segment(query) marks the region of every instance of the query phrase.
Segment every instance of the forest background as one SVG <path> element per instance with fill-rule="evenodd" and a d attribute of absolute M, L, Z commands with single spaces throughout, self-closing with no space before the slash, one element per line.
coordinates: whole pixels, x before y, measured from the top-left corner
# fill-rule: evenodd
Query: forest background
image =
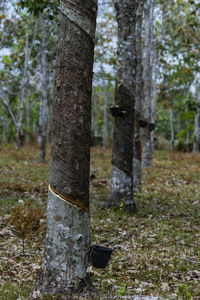
<path fill-rule="evenodd" d="M 58 25 L 58 13 L 55 9 L 56 5 L 52 0 L 45 11 L 44 20 L 22 8 L 17 1 L 1 1 L 1 71 L 0 75 L 1 83 L 0 123 L 1 133 L 0 138 L 1 142 L 13 142 L 17 139 L 18 146 L 26 142 L 41 139 L 43 127 L 49 126 L 51 119 L 51 106 L 53 95 L 53 90 L 56 46 Z M 199 98 L 199 1 L 155 1 L 151 18 L 151 37 L 149 46 L 151 51 L 151 105 L 151 117 L 153 124 L 156 117 L 155 134 L 157 148 L 170 147 L 168 141 L 172 139 L 172 146 L 179 150 L 192 150 L 195 134 L 198 130 Z M 104 147 L 112 138 L 113 130 L 113 118 L 109 112 L 109 107 L 113 104 L 115 80 L 115 72 L 117 61 L 117 26 L 112 5 L 108 2 L 100 2 L 99 6 L 96 39 L 92 105 L 92 135 L 98 138 Z M 42 8 L 39 0 L 35 8 L 35 14 Z M 145 32 L 143 32 L 143 42 L 145 42 Z"/>

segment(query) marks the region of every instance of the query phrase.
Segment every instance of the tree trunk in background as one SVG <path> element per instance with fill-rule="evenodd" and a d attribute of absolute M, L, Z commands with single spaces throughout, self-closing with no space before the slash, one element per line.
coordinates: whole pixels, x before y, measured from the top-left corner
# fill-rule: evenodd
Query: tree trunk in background
<path fill-rule="evenodd" d="M 175 137 L 174 133 L 174 129 L 173 114 L 173 109 L 171 109 L 170 112 L 170 122 L 171 136 L 171 151 L 174 151 L 174 135 Z"/>
<path fill-rule="evenodd" d="M 151 85 L 152 83 L 151 94 L 151 123 L 153 127 L 152 128 L 150 131 L 151 147 L 151 158 L 153 158 L 154 144 L 155 137 L 154 133 L 155 125 L 156 103 L 157 89 L 156 82 L 157 84 L 157 78 L 159 74 L 159 69 L 158 60 L 156 56 L 156 48 L 154 34 L 154 29 L 155 9 L 155 2 L 156 1 L 152 0 L 151 11 L 151 42 L 152 46 L 151 53 L 151 64 L 152 80 Z"/>
<path fill-rule="evenodd" d="M 50 185 L 49 190 L 47 213 L 47 233 L 42 266 L 39 278 L 35 287 L 43 294 L 67 295 L 71 299 L 70 294 L 83 292 L 83 288 L 89 288 L 90 283 L 87 276 L 86 271 L 88 264 L 90 242 L 89 199 L 90 142 L 91 102 L 94 46 L 94 41 L 96 22 L 97 1 L 91 0 L 84 1 L 70 0 L 62 0 L 60 9 L 61 13 L 57 54 L 52 126 L 51 143 Z"/>
<path fill-rule="evenodd" d="M 133 171 L 133 193 L 141 191 L 142 168 L 141 167 L 141 146 L 140 125 L 141 113 L 144 95 L 143 90 L 143 78 L 142 55 L 142 28 L 143 12 L 144 4 L 145 0 L 138 1 L 136 21 L 136 49 L 137 61 L 136 84 L 135 104 L 134 115 L 134 125 L 133 148 L 133 167 L 132 165 Z"/>
<path fill-rule="evenodd" d="M 190 120 L 186 119 L 186 126 L 187 130 L 186 135 L 186 142 L 185 140 L 186 146 L 186 151 L 189 152 L 190 150 L 190 132 L 189 125 L 189 121 Z M 186 107 L 186 112 L 188 112 L 188 110 Z"/>
<path fill-rule="evenodd" d="M 104 119 L 103 128 L 102 145 L 103 149 L 105 149 L 107 145 L 107 139 L 108 123 L 108 98 L 105 85 L 106 85 L 105 79 L 103 79 L 103 89 L 104 105 Z M 104 71 L 102 66 L 102 74 L 104 74 Z"/>
<path fill-rule="evenodd" d="M 18 103 L 17 114 L 16 134 L 16 139 L 17 137 L 16 143 L 16 147 L 18 150 L 22 146 L 22 142 L 21 138 L 22 134 L 22 126 L 23 114 L 23 110 L 25 99 L 25 90 L 28 80 L 27 81 L 28 73 L 27 75 L 28 69 L 28 65 L 30 56 L 29 55 L 29 48 L 28 50 L 29 44 L 28 35 L 28 31 L 26 31 L 25 48 L 25 54 L 24 67 L 22 80 L 20 88 L 21 94 L 19 97 Z"/>
<path fill-rule="evenodd" d="M 146 2 L 144 6 L 144 11 L 145 33 L 145 37 L 144 50 L 143 63 L 144 85 L 144 96 L 143 115 L 143 120 L 149 124 L 144 128 L 143 135 L 143 143 L 142 162 L 142 166 L 145 167 L 150 167 L 151 165 L 152 155 L 151 138 L 151 134 L 149 126 L 151 122 L 151 95 L 152 73 L 151 59 L 152 43 L 152 21 L 153 23 L 152 16 L 152 0 L 146 0 Z"/>
<path fill-rule="evenodd" d="M 113 206 L 118 208 L 122 202 L 124 210 L 132 211 L 135 210 L 135 203 L 133 197 L 132 161 L 133 157 L 133 139 L 134 117 L 134 103 L 135 91 L 136 69 L 135 31 L 136 13 L 136 1 L 130 0 L 114 0 L 118 25 L 118 65 L 115 94 L 115 105 L 117 109 L 123 111 L 117 116 L 115 116 L 114 123 L 114 131 L 113 142 L 112 157 L 111 180 L 111 189 L 109 206 Z"/>
<path fill-rule="evenodd" d="M 156 106 L 156 95 L 157 97 L 156 92 L 157 92 L 156 87 L 156 79 L 154 76 L 155 81 L 153 81 L 152 93 L 151 106 L 151 122 L 152 126 L 154 126 L 153 130 L 150 131 L 151 141 L 151 156 L 153 159 L 153 155 L 155 140 L 155 122 Z"/>
<path fill-rule="evenodd" d="M 41 162 L 45 162 L 46 150 L 46 139 L 47 133 L 48 113 L 48 87 L 47 66 L 47 35 L 46 22 L 42 15 L 40 17 L 41 31 L 42 35 L 41 56 L 41 85 L 42 89 L 40 106 L 39 123 L 39 134 L 38 138 L 40 146 L 40 160 Z"/>
<path fill-rule="evenodd" d="M 19 97 L 18 103 L 17 114 L 16 120 L 17 120 L 16 130 L 16 134 L 17 138 L 16 145 L 17 149 L 18 149 L 23 145 L 24 135 L 25 134 L 22 129 L 23 116 L 24 110 L 25 97 L 25 93 L 29 78 L 28 70 L 32 49 L 35 42 L 37 23 L 37 21 L 35 24 L 33 38 L 32 37 L 32 41 L 29 45 L 29 37 L 28 30 L 26 30 L 25 45 L 25 55 L 24 64 L 23 75 L 20 87 L 20 91 L 21 93 Z"/>
<path fill-rule="evenodd" d="M 103 134 L 102 145 L 103 149 L 106 149 L 107 145 L 107 140 L 108 124 L 108 97 L 106 92 L 105 90 L 103 94 L 104 98 L 104 117 L 103 130 Z"/>
<path fill-rule="evenodd" d="M 189 129 L 186 134 L 186 151 L 189 152 L 190 152 L 190 134 Z M 187 122 L 188 124 L 188 120 L 186 120 Z"/>
<path fill-rule="evenodd" d="M 200 106 L 200 93 L 197 92 L 197 88 L 196 91 L 196 108 L 195 113 L 194 128 L 194 132 L 193 149 L 194 154 L 195 152 L 199 152 L 199 121 L 200 109 L 199 104 Z"/>

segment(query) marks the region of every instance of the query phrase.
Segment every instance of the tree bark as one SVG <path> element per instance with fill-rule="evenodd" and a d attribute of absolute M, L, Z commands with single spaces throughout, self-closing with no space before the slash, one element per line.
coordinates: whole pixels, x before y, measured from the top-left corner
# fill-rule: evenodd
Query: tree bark
<path fill-rule="evenodd" d="M 143 88 L 144 84 L 143 79 L 142 53 L 142 30 L 143 12 L 144 4 L 145 0 L 141 0 L 143 1 L 138 1 L 136 21 L 136 45 L 137 61 L 136 84 L 135 106 L 134 115 L 134 126 L 133 149 L 133 167 L 132 165 L 133 171 L 133 192 L 141 192 L 142 167 L 141 169 L 142 160 L 141 153 L 141 144 L 140 125 L 141 113 L 144 95 Z"/>
<path fill-rule="evenodd" d="M 151 165 L 152 156 L 151 145 L 151 133 L 149 127 L 150 122 L 151 124 L 151 95 L 152 73 L 151 59 L 152 41 L 152 31 L 151 33 L 152 27 L 151 29 L 152 23 L 152 12 L 151 8 L 152 4 L 152 0 L 146 0 L 146 2 L 144 8 L 145 33 L 144 56 L 143 61 L 144 73 L 143 71 L 144 77 L 144 97 L 143 114 L 143 118 L 145 122 L 149 125 L 144 128 L 143 137 L 143 145 L 142 162 L 142 166 L 145 167 L 150 167 Z"/>
<path fill-rule="evenodd" d="M 103 93 L 104 101 L 104 115 L 103 132 L 102 145 L 103 149 L 106 149 L 107 145 L 107 140 L 108 140 L 107 136 L 108 132 L 108 97 L 106 92 L 105 89 Z"/>
<path fill-rule="evenodd" d="M 89 288 L 90 284 L 86 272 L 88 262 L 90 242 L 89 209 L 90 131 L 91 107 L 92 76 L 94 49 L 94 40 L 96 21 L 97 1 L 91 0 L 80 1 L 76 0 L 62 0 L 61 5 L 60 26 L 57 52 L 55 90 L 54 95 L 51 146 L 50 183 L 48 200 L 47 215 L 47 233 L 42 266 L 39 278 L 35 288 L 43 294 L 69 295 L 75 293 L 81 293 L 84 288 Z"/>
<path fill-rule="evenodd" d="M 199 152 L 199 121 L 200 109 L 199 104 L 200 106 L 200 93 L 197 92 L 197 89 L 196 92 L 196 108 L 195 113 L 194 128 L 194 132 L 193 149 L 194 154 L 195 152 Z"/>
<path fill-rule="evenodd" d="M 107 140 L 108 118 L 108 98 L 106 90 L 106 81 L 103 77 L 103 90 L 104 106 L 104 115 L 103 130 L 102 141 L 102 145 L 103 149 L 106 149 L 107 145 Z M 103 65 L 101 69 L 102 73 L 103 74 L 104 74 Z"/>
<path fill-rule="evenodd" d="M 40 160 L 41 162 L 45 162 L 46 152 L 46 139 L 47 133 L 48 113 L 48 86 L 47 65 L 47 32 L 46 23 L 45 19 L 44 19 L 41 14 L 40 19 L 40 20 L 42 36 L 41 59 L 41 85 L 42 89 L 41 93 L 40 111 L 39 118 L 39 136 L 38 136 L 40 147 Z"/>
<path fill-rule="evenodd" d="M 21 93 L 19 97 L 18 103 L 17 114 L 17 118 L 16 136 L 17 134 L 16 148 L 18 149 L 22 146 L 23 142 L 23 138 L 24 134 L 22 128 L 23 116 L 23 112 L 25 100 L 25 96 L 26 88 L 28 83 L 29 77 L 28 71 L 30 59 L 31 54 L 33 46 L 35 42 L 36 33 L 37 25 L 37 21 L 35 24 L 33 38 L 31 43 L 29 46 L 29 39 L 28 30 L 26 31 L 25 46 L 25 57 L 24 64 L 23 75 L 20 88 Z"/>
<path fill-rule="evenodd" d="M 122 203 L 125 210 L 131 211 L 135 210 L 135 204 L 133 196 L 132 160 L 133 158 L 133 139 L 134 117 L 135 84 L 136 72 L 136 60 L 135 39 L 136 1 L 130 0 L 114 0 L 113 2 L 115 6 L 118 25 L 118 65 L 115 94 L 115 106 L 119 106 L 122 112 L 117 116 L 115 116 L 114 123 L 114 131 L 113 142 L 112 157 L 110 201 L 109 206 L 119 207 L 121 203 Z"/>
<path fill-rule="evenodd" d="M 190 152 L 190 133 L 189 124 L 189 120 L 187 117 L 186 122 L 186 126 L 187 130 L 186 135 L 186 142 L 185 140 L 186 146 L 186 152 Z M 187 113 L 188 111 L 188 109 L 186 108 Z"/>
<path fill-rule="evenodd" d="M 173 114 L 173 109 L 171 109 L 170 112 L 170 121 L 171 135 L 171 151 L 174 152 L 174 129 Z"/>
<path fill-rule="evenodd" d="M 155 9 L 155 1 L 153 1 L 151 7 L 151 47 L 152 45 L 151 54 L 151 71 L 152 73 L 151 78 L 152 76 L 151 85 L 152 85 L 151 90 L 151 124 L 153 124 L 154 125 L 154 129 L 150 131 L 151 145 L 151 158 L 153 158 L 154 144 L 155 136 L 155 124 L 156 104 L 156 91 L 157 93 L 156 86 L 157 78 L 159 74 L 159 69 L 158 60 L 156 56 L 156 49 L 154 33 L 154 29 Z M 156 61 L 157 59 L 157 63 L 156 65 Z"/>

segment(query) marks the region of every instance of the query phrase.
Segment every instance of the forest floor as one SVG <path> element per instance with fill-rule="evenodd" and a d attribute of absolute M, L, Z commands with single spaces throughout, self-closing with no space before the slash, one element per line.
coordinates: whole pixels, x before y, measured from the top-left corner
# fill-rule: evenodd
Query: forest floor
<path fill-rule="evenodd" d="M 91 150 L 91 169 L 96 171 L 96 177 L 90 185 L 91 197 L 91 225 L 92 243 L 102 245 L 120 236 L 109 246 L 115 248 L 109 265 L 104 269 L 89 268 L 91 278 L 98 292 L 91 299 L 120 299 L 128 295 L 140 295 L 159 296 L 168 299 L 200 299 L 200 154 L 174 153 L 163 151 L 155 152 L 152 168 L 143 169 L 143 183 L 142 192 L 136 195 L 135 199 L 138 210 L 136 214 L 132 215 L 124 214 L 122 210 L 117 211 L 107 210 L 106 205 L 109 195 L 109 179 L 110 173 L 111 151 L 96 147 Z M 18 151 L 11 145 L 0 145 L 0 300 L 31 299 L 36 277 L 41 264 L 42 251 L 45 236 L 47 191 L 49 172 L 49 165 L 38 162 L 39 153 L 37 148 L 33 146 L 28 146 Z M 25 255 L 22 255 L 22 236 L 25 237 Z M 55 299 L 50 296 L 43 299 Z"/>

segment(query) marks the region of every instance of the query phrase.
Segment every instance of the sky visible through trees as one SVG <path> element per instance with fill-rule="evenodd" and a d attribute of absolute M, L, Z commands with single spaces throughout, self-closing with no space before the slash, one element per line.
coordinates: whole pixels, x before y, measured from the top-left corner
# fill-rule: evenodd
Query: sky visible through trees
<path fill-rule="evenodd" d="M 153 28 L 152 57 L 153 79 L 152 86 L 156 91 L 157 98 L 155 133 L 158 143 L 160 138 L 160 143 L 170 139 L 170 110 L 174 111 L 174 123 L 175 147 L 183 147 L 186 143 L 193 144 L 195 109 L 198 104 L 198 91 L 199 81 L 194 79 L 199 77 L 199 1 L 176 1 L 155 1 L 154 5 Z M 1 101 L 1 114 L 0 125 L 2 129 L 1 140 L 6 141 L 14 141 L 17 137 L 17 132 L 11 114 L 11 109 L 17 123 L 21 123 L 27 141 L 31 139 L 31 135 L 37 135 L 39 114 L 38 106 L 40 105 L 42 76 L 41 71 L 40 55 L 42 39 L 40 26 L 36 16 L 27 11 L 26 1 L 22 1 L 22 8 L 19 2 L 11 1 L 2 1 L 1 6 L 1 86 L 1 97 L 7 105 Z M 117 63 L 117 26 L 111 1 L 101 1 L 99 7 L 97 22 L 93 90 L 92 132 L 94 136 L 103 137 L 103 132 L 110 138 L 113 132 L 113 119 L 109 113 L 106 129 L 104 125 L 105 107 L 109 112 L 109 106 L 113 104 L 113 96 L 115 81 L 115 72 Z M 29 10 L 33 9 L 36 15 L 43 7 L 48 26 L 47 34 L 48 38 L 47 68 L 48 76 L 48 105 L 50 109 L 49 116 L 51 116 L 51 103 L 53 95 L 53 83 L 57 25 L 57 11 L 52 0 L 45 9 L 38 0 L 37 6 L 29 2 Z M 21 97 L 19 87 L 22 85 L 25 59 L 25 37 L 27 37 L 28 48 L 32 51 L 28 57 L 26 81 L 24 88 L 24 101 Z M 21 108 L 23 112 L 20 122 L 20 102 L 24 102 Z M 143 23 L 143 43 L 145 42 L 144 21 Z M 106 95 L 108 104 L 104 101 Z M 33 40 L 34 34 L 35 27 L 35 40 Z"/>

